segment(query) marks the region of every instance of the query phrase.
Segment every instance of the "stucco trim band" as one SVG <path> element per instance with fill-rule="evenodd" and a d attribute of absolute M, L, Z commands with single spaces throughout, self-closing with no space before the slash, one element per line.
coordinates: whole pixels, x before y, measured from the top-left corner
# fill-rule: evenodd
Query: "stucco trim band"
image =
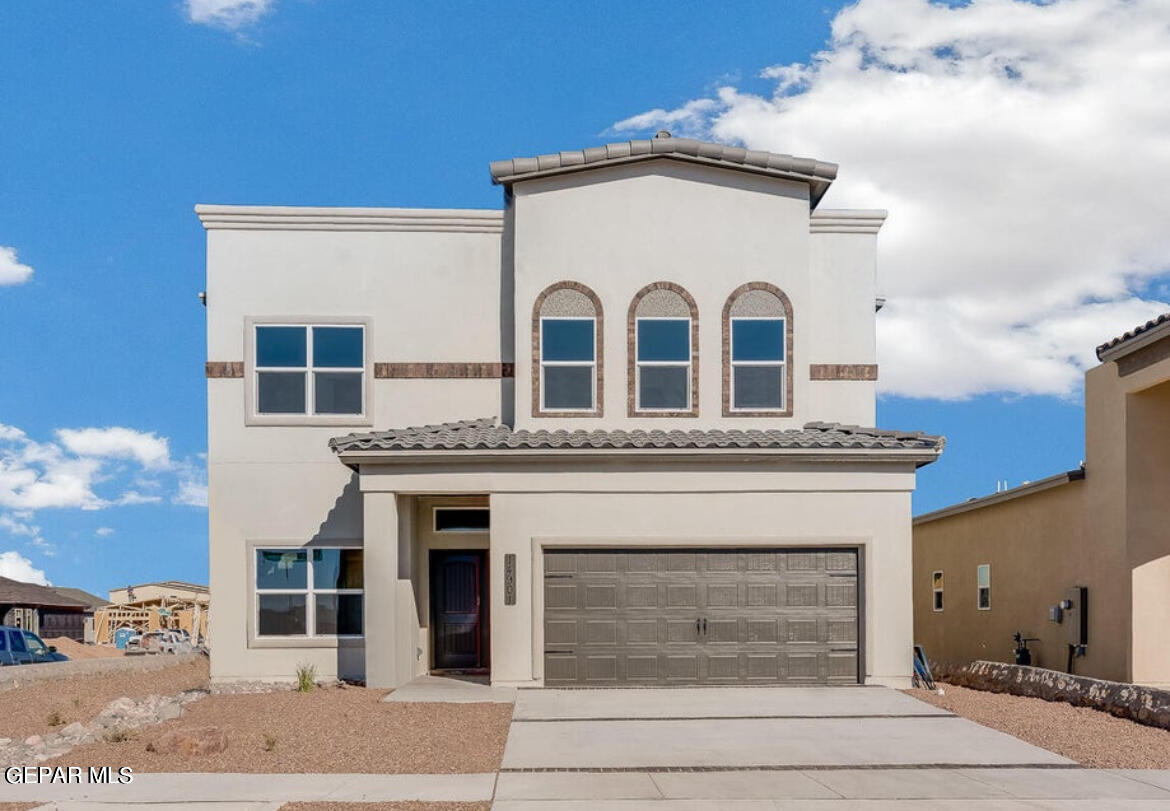
<path fill-rule="evenodd" d="M 1082 467 L 1035 481 L 998 493 L 953 505 L 915 517 L 912 522 L 915 526 L 970 511 L 1012 500 L 1054 488 L 1070 482 L 1084 479 L 1085 471 Z"/>
<path fill-rule="evenodd" d="M 237 378 L 242 379 L 244 376 L 244 365 L 243 361 L 229 362 L 209 361 L 205 363 L 205 374 L 207 379 L 232 378 Z"/>
<path fill-rule="evenodd" d="M 491 379 L 510 378 L 514 376 L 514 363 L 444 362 L 433 363 L 415 362 L 375 362 L 374 367 L 374 378 L 379 379 Z"/>
<path fill-rule="evenodd" d="M 371 208 L 335 207 L 256 206 L 201 205 L 195 206 L 195 212 L 206 230 L 290 230 L 313 231 L 425 231 L 477 233 L 503 233 L 503 212 L 496 210 Z"/>
<path fill-rule="evenodd" d="M 888 212 L 884 210 L 842 210 L 822 209 L 813 212 L 810 217 L 809 232 L 813 234 L 823 233 L 846 234 L 856 233 L 863 234 L 877 234 L 888 216 Z"/>
<path fill-rule="evenodd" d="M 810 364 L 809 370 L 810 380 L 821 381 L 876 381 L 878 377 L 878 364 Z"/>

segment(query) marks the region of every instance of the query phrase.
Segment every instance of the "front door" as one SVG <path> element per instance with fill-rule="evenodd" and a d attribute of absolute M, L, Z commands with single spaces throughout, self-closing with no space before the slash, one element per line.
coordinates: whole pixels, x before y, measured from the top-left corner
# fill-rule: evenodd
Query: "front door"
<path fill-rule="evenodd" d="M 455 551 L 432 550 L 430 560 L 434 669 L 481 669 L 488 667 L 489 653 L 486 612 L 488 601 L 486 552 L 482 550 Z"/>

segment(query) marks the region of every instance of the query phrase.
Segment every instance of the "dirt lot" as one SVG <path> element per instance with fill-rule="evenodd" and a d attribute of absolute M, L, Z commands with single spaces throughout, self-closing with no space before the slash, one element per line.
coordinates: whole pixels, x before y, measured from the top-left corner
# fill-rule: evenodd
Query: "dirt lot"
<path fill-rule="evenodd" d="M 89 721 L 113 700 L 123 696 L 141 698 L 151 695 L 175 695 L 184 690 L 207 687 L 209 675 L 207 659 L 202 657 L 194 661 L 184 662 L 162 670 L 79 676 L 31 683 L 27 686 L 0 691 L 0 737 L 21 738 L 54 730 L 75 721 Z"/>
<path fill-rule="evenodd" d="M 904 691 L 912 696 L 1074 760 L 1087 767 L 1102 768 L 1170 769 L 1170 731 L 1146 726 L 1092 709 L 1035 698 L 985 692 L 941 683 L 946 695 L 940 696 L 925 690 Z"/>
<path fill-rule="evenodd" d="M 437 802 L 406 801 L 402 802 L 366 803 L 288 803 L 280 807 L 279 811 L 490 811 L 490 802 Z"/>
<path fill-rule="evenodd" d="M 381 699 L 388 691 L 355 687 L 327 687 L 306 694 L 289 691 L 275 693 L 209 696 L 188 705 L 180 719 L 132 731 L 129 741 L 88 744 L 44 765 L 83 766 L 118 765 L 145 772 L 350 773 L 482 773 L 496 770 L 500 764 L 513 708 L 507 704 L 382 703 Z M 228 733 L 228 749 L 221 753 L 191 756 L 146 751 L 149 744 L 170 730 L 216 727 Z"/>
<path fill-rule="evenodd" d="M 59 637 L 55 638 L 47 638 L 43 641 L 48 645 L 56 647 L 58 652 L 68 656 L 72 660 L 107 658 L 123 658 L 123 652 L 113 647 L 80 643 L 67 637 Z"/>

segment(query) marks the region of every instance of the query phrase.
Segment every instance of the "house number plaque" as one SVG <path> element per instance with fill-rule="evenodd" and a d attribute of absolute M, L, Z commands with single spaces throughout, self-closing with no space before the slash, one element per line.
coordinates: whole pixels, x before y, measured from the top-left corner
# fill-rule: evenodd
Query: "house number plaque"
<path fill-rule="evenodd" d="M 504 599 L 505 605 L 516 605 L 516 555 L 512 553 L 507 553 L 504 557 L 504 588 L 505 592 Z"/>

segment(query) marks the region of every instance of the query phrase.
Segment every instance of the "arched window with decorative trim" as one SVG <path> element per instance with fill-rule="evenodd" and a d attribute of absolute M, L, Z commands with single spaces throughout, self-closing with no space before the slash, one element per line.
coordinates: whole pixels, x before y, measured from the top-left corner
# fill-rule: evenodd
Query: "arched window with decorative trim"
<path fill-rule="evenodd" d="M 739 286 L 729 297 L 723 310 L 723 414 L 728 417 L 745 416 L 787 417 L 793 415 L 793 313 L 790 300 L 778 287 L 764 282 L 752 282 Z"/>
<path fill-rule="evenodd" d="M 699 370 L 698 365 L 698 310 L 693 298 L 683 287 L 670 282 L 656 282 L 642 288 L 634 297 L 629 307 L 627 326 L 627 403 L 629 416 L 664 417 L 692 417 L 698 415 Z"/>
<path fill-rule="evenodd" d="M 590 288 L 577 282 L 562 281 L 548 287 L 538 296 L 533 309 L 532 336 L 532 416 L 555 416 L 600 417 L 603 412 L 603 314 L 600 300 Z"/>

